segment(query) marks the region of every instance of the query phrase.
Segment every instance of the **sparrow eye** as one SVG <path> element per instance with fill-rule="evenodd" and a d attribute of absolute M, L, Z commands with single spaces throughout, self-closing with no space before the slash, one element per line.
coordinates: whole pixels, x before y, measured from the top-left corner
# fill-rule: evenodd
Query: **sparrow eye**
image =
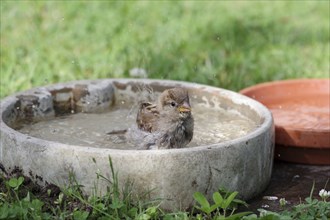
<path fill-rule="evenodd" d="M 172 107 L 175 107 L 176 105 L 176 103 L 172 101 L 171 103 L 170 103 Z"/>

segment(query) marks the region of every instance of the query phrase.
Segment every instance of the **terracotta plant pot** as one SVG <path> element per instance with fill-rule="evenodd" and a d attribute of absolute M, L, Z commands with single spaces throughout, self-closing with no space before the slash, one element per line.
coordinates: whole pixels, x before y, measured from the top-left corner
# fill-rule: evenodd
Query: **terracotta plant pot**
<path fill-rule="evenodd" d="M 273 115 L 275 123 L 275 133 L 276 139 L 275 158 L 286 161 L 309 164 L 319 164 L 330 165 L 330 79 L 298 79 L 296 80 L 288 80 L 263 83 L 241 90 L 240 93 L 250 97 L 260 102 L 270 109 Z"/>

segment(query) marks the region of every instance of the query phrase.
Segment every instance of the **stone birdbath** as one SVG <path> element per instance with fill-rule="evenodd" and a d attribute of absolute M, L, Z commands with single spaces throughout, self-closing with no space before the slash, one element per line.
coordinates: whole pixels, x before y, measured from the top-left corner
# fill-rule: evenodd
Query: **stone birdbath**
<path fill-rule="evenodd" d="M 274 126 L 270 111 L 260 103 L 243 95 L 223 89 L 192 83 L 162 80 L 110 79 L 68 82 L 36 88 L 9 96 L 1 100 L 0 140 L 0 162 L 7 171 L 19 167 L 25 175 L 42 184 L 52 183 L 63 187 L 68 183 L 70 173 L 74 174 L 76 179 L 83 187 L 84 192 L 88 194 L 95 192 L 95 184 L 99 193 L 104 193 L 107 185 L 101 181 L 97 181 L 97 171 L 108 178 L 113 178 L 109 166 L 109 156 L 114 168 L 118 173 L 119 184 L 123 186 L 128 181 L 133 181 L 133 193 L 140 195 L 150 191 L 150 199 L 162 198 L 162 208 L 169 210 L 187 209 L 194 204 L 193 193 L 198 191 L 210 197 L 220 186 L 239 192 L 242 199 L 250 199 L 264 190 L 270 181 L 274 155 Z M 139 150 L 119 139 L 109 137 L 106 133 L 114 129 L 128 128 L 134 121 L 137 103 L 143 98 L 152 95 L 156 96 L 166 89 L 179 86 L 188 89 L 195 120 L 195 131 L 193 140 L 187 147 L 178 149 L 146 150 Z"/>

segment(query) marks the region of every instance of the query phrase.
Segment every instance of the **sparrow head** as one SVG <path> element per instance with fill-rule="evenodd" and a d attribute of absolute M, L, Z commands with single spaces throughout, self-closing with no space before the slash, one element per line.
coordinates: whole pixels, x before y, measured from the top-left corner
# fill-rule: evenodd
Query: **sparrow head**
<path fill-rule="evenodd" d="M 188 117 L 191 113 L 191 109 L 188 92 L 186 89 L 177 87 L 178 88 L 174 88 L 166 90 L 161 94 L 159 98 L 158 105 L 160 111 L 164 110 L 169 113 L 172 114 L 179 116 L 180 118 L 184 118 Z"/>

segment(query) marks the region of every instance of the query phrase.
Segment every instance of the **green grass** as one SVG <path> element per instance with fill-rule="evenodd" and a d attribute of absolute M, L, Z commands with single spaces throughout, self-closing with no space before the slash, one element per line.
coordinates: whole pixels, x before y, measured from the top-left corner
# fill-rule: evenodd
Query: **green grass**
<path fill-rule="evenodd" d="M 0 98 L 15 92 L 37 86 L 72 80 L 120 77 L 129 77 L 129 70 L 136 67 L 144 68 L 149 74 L 149 78 L 173 79 L 189 81 L 217 86 L 237 91 L 243 88 L 260 82 L 293 78 L 329 78 L 329 1 L 183 1 L 179 2 L 141 1 L 93 1 L 89 2 L 79 1 L 1 1 L 1 79 Z"/>
<path fill-rule="evenodd" d="M 134 183 L 123 186 L 119 184 L 118 179 L 119 174 L 115 171 L 109 156 L 109 164 L 112 178 L 109 179 L 100 173 L 97 173 L 97 180 L 104 180 L 102 184 L 106 184 L 107 190 L 103 196 L 98 196 L 98 193 L 87 196 L 82 191 L 82 187 L 76 180 L 73 174 L 70 174 L 70 179 L 69 184 L 65 187 L 60 189 L 54 185 L 50 185 L 43 187 L 33 183 L 28 177 L 22 177 L 22 171 L 15 169 L 11 173 L 7 173 L 3 170 L 0 171 L 0 219 L 45 220 L 62 219 L 71 220 L 86 220 L 90 219 L 109 220 L 125 219 L 146 220 L 238 220 L 277 220 L 316 219 L 325 220 L 330 218 L 330 210 L 329 191 L 324 190 L 319 192 L 319 196 L 313 197 L 314 183 L 309 196 L 299 204 L 291 207 L 286 207 L 287 201 L 283 197 L 279 201 L 282 211 L 276 212 L 269 211 L 262 209 L 258 209 L 258 215 L 251 212 L 237 212 L 238 205 L 248 205 L 243 201 L 235 198 L 239 192 L 230 192 L 222 188 L 213 193 L 212 200 L 208 199 L 202 193 L 196 192 L 191 196 L 195 199 L 194 209 L 186 211 L 178 211 L 173 213 L 167 212 L 160 208 L 161 201 L 150 201 L 137 198 L 132 190 L 134 187 Z M 98 192 L 96 184 L 96 192 Z"/>

